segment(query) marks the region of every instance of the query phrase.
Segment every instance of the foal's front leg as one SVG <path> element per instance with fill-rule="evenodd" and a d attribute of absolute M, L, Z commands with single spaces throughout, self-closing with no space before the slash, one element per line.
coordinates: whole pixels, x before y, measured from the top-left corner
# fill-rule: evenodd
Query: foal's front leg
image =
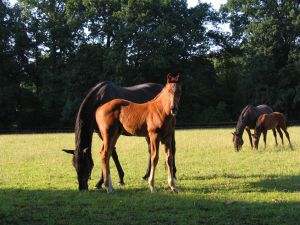
<path fill-rule="evenodd" d="M 165 148 L 166 162 L 168 170 L 168 183 L 170 187 L 173 192 L 178 192 L 178 190 L 175 185 L 174 172 L 174 167 L 173 152 L 171 148 L 172 145 L 171 140 L 172 139 L 168 139 L 162 142 Z"/>
<path fill-rule="evenodd" d="M 151 146 L 151 169 L 149 179 L 148 179 L 150 190 L 152 193 L 156 192 L 156 190 L 154 186 L 154 180 L 155 170 L 159 157 L 159 139 L 157 133 L 149 133 L 149 135 Z"/>

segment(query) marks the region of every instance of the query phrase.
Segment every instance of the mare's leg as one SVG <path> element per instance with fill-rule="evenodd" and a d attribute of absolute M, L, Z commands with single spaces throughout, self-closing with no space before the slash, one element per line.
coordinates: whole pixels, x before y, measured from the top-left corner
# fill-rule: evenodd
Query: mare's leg
<path fill-rule="evenodd" d="M 246 130 L 248 134 L 251 147 L 253 150 L 253 144 L 251 132 L 249 128 L 246 128 Z"/>
<path fill-rule="evenodd" d="M 175 163 L 175 158 L 176 148 L 175 133 L 175 129 L 173 133 L 172 132 L 171 143 L 171 150 L 173 158 L 173 175 L 176 180 L 176 173 L 177 171 Z"/>
<path fill-rule="evenodd" d="M 276 130 L 274 129 L 272 129 L 275 140 L 276 146 L 278 146 L 277 137 Z"/>
<path fill-rule="evenodd" d="M 155 170 L 159 157 L 159 139 L 157 134 L 155 133 L 151 133 L 149 134 L 151 146 L 151 168 L 150 175 L 148 180 L 151 192 L 156 192 L 156 190 L 154 186 L 154 180 Z"/>
<path fill-rule="evenodd" d="M 266 148 L 266 140 L 267 134 L 267 130 L 263 130 L 263 134 L 264 146 L 264 151 Z"/>
<path fill-rule="evenodd" d="M 280 131 L 280 127 L 276 127 L 276 129 L 278 132 L 282 142 L 282 145 L 284 145 L 283 135 L 281 129 Z"/>
<path fill-rule="evenodd" d="M 148 146 L 149 158 L 148 165 L 145 175 L 143 177 L 144 180 L 148 179 L 150 175 L 151 165 L 151 149 L 150 138 L 148 137 L 146 137 L 147 144 Z"/>
<path fill-rule="evenodd" d="M 261 134 L 261 132 L 259 131 L 255 131 L 256 133 L 256 138 L 254 140 L 254 147 L 257 151 L 258 150 L 258 146 Z"/>
<path fill-rule="evenodd" d="M 116 147 L 113 147 L 112 156 L 113 159 L 117 169 L 120 181 L 119 180 L 118 186 L 123 186 L 125 184 L 124 181 L 124 172 L 119 161 L 118 156 L 116 151 Z"/>
<path fill-rule="evenodd" d="M 118 156 L 116 150 L 116 149 L 114 146 L 112 153 L 112 157 L 115 163 L 116 167 L 117 168 L 120 181 L 119 180 L 118 186 L 121 186 L 125 184 L 123 179 L 124 177 L 124 172 L 119 161 Z M 102 185 L 104 182 L 103 172 L 101 172 L 101 176 L 99 181 L 98 182 L 95 187 L 96 190 L 102 188 Z"/>
<path fill-rule="evenodd" d="M 177 192 L 178 190 L 175 186 L 174 174 L 173 157 L 173 153 L 171 148 L 172 144 L 172 138 L 169 138 L 165 140 L 161 143 L 164 145 L 166 158 L 166 162 L 168 170 L 168 184 L 173 192 Z"/>

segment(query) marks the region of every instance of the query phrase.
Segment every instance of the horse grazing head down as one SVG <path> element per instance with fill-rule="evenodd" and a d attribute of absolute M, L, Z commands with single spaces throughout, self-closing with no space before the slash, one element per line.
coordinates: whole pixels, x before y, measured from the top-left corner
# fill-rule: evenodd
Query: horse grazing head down
<path fill-rule="evenodd" d="M 237 151 L 238 152 L 241 148 L 244 142 L 241 135 L 237 134 L 236 130 L 235 132 L 231 133 L 233 134 L 233 140 L 232 138 L 234 148 L 236 152 Z"/>
<path fill-rule="evenodd" d="M 86 148 L 82 150 L 84 151 L 80 151 L 63 149 L 64 152 L 71 154 L 73 154 L 72 163 L 77 173 L 78 182 L 79 186 L 79 190 L 88 190 L 88 180 L 89 180 L 91 176 L 91 172 L 93 168 L 94 164 L 92 159 L 90 151 L 88 151 L 88 148 Z"/>
<path fill-rule="evenodd" d="M 169 74 L 167 76 L 167 82 L 165 88 L 168 92 L 169 93 L 170 105 L 170 115 L 172 116 L 176 116 L 178 112 L 179 103 L 182 91 L 182 79 L 180 75 L 179 74 L 175 75 Z"/>

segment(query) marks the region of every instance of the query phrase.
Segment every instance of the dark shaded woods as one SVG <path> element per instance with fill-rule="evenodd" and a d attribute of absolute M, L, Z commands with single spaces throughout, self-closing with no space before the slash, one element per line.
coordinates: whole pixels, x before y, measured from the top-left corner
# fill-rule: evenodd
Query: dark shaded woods
<path fill-rule="evenodd" d="M 300 34 L 299 1 L 246 1 L 230 0 L 216 12 L 210 5 L 202 3 L 192 8 L 188 7 L 186 1 L 181 0 L 163 1 L 154 0 L 94 1 L 64 0 L 36 1 L 24 0 L 13 6 L 5 0 L 0 3 L 0 129 L 28 129 L 72 127 L 81 101 L 91 87 L 101 81 L 108 80 L 122 86 L 128 86 L 145 82 L 154 82 L 163 84 L 166 74 L 179 72 L 184 75 L 184 86 L 181 104 L 178 120 L 178 124 L 201 123 L 213 123 L 225 121 L 236 121 L 242 108 L 249 103 L 256 105 L 264 103 L 272 106 L 274 110 L 284 112 L 289 120 L 300 120 Z M 220 29 L 225 23 L 230 25 L 230 33 Z"/>

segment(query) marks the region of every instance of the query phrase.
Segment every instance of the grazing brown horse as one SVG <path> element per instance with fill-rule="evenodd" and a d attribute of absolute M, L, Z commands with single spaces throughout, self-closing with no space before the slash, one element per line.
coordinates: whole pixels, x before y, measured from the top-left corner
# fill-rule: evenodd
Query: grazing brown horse
<path fill-rule="evenodd" d="M 177 113 L 181 92 L 181 88 L 182 84 L 180 75 L 173 76 L 169 74 L 167 77 L 167 83 L 160 93 L 152 100 L 143 104 L 138 104 L 122 99 L 115 99 L 99 107 L 96 112 L 96 120 L 99 130 L 99 136 L 102 138 L 103 142 L 101 153 L 102 170 L 104 175 L 104 184 L 108 193 L 113 191 L 110 173 L 109 160 L 114 147 L 120 135 L 123 134 L 127 135 L 149 137 L 151 146 L 151 169 L 150 176 L 148 180 L 151 192 L 155 192 L 154 179 L 155 169 L 158 161 L 159 153 L 159 143 L 161 142 L 165 146 L 166 162 L 168 170 L 168 183 L 172 191 L 177 191 L 175 185 L 173 167 L 173 154 L 171 150 L 171 141 L 175 126 L 175 117 Z"/>
<path fill-rule="evenodd" d="M 268 114 L 273 112 L 272 108 L 266 105 L 261 105 L 255 106 L 251 105 L 247 105 L 242 111 L 238 119 L 237 126 L 236 124 L 235 132 L 231 133 L 233 134 L 233 140 L 232 138 L 234 148 L 237 152 L 238 151 L 240 150 L 244 142 L 242 138 L 245 128 L 248 134 L 251 146 L 253 149 L 253 146 L 250 129 L 254 129 L 258 118 L 261 115 L 266 113 Z"/>
<path fill-rule="evenodd" d="M 114 99 L 125 99 L 137 103 L 144 103 L 152 99 L 163 89 L 163 85 L 154 83 L 146 83 L 128 87 L 121 87 L 111 82 L 104 81 L 91 88 L 87 95 L 85 97 L 81 104 L 77 115 L 75 127 L 75 138 L 76 150 L 68 150 L 64 149 L 65 152 L 73 154 L 73 158 L 72 162 L 76 170 L 79 186 L 79 190 L 88 190 L 88 181 L 94 164 L 93 161 L 91 151 L 93 131 L 97 128 L 95 117 L 95 112 L 98 107 Z M 116 165 L 120 181 L 118 184 L 120 185 L 124 184 L 124 172 L 119 161 L 115 147 L 112 153 L 112 157 Z M 172 143 L 174 174 L 176 174 L 175 157 L 175 138 L 173 132 Z M 96 185 L 95 189 L 100 189 L 104 181 L 102 173 L 100 179 Z M 151 160 L 149 156 L 149 163 L 144 179 L 148 178 L 150 174 Z M 150 154 L 150 142 L 149 138 L 146 138 L 148 145 L 148 150 Z"/>
<path fill-rule="evenodd" d="M 290 140 L 289 134 L 287 131 L 287 123 L 286 119 L 282 113 L 278 112 L 274 112 L 270 114 L 264 114 L 259 117 L 257 122 L 256 125 L 253 136 L 254 138 L 254 144 L 256 149 L 258 149 L 258 145 L 261 134 L 262 133 L 263 133 L 264 145 L 264 150 L 266 147 L 266 140 L 267 130 L 271 130 L 272 128 L 275 138 L 276 146 L 278 145 L 276 136 L 276 132 L 275 129 L 277 130 L 279 134 L 282 141 L 282 145 L 284 144 L 283 139 L 283 135 L 281 131 L 281 129 L 283 130 L 289 142 L 290 147 L 292 148 L 292 146 Z"/>

